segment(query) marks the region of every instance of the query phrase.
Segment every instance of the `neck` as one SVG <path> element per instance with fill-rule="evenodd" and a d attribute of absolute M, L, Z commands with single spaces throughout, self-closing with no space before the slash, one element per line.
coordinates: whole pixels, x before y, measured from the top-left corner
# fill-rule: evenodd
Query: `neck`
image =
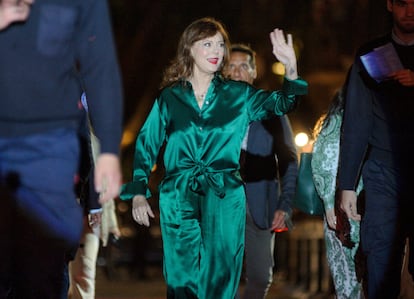
<path fill-rule="evenodd" d="M 203 87 L 206 88 L 208 87 L 211 81 L 214 76 L 214 74 L 208 73 L 203 73 L 196 70 L 194 70 L 193 74 L 189 79 L 193 86 L 193 88 L 195 87 L 203 89 Z"/>
<path fill-rule="evenodd" d="M 408 45 L 410 45 L 414 43 L 414 32 L 412 33 L 404 33 L 399 30 L 396 28 L 395 27 L 393 31 L 396 37 L 403 42 Z"/>
<path fill-rule="evenodd" d="M 191 82 L 194 92 L 198 95 L 201 95 L 206 93 L 212 79 L 214 75 L 212 74 L 203 74 L 197 73 L 199 74 L 194 73 L 192 77 L 188 80 Z"/>
<path fill-rule="evenodd" d="M 195 98 L 200 109 L 202 108 L 210 83 L 214 75 L 215 74 L 209 74 L 197 72 L 194 72 L 193 76 L 188 80 L 191 82 Z"/>

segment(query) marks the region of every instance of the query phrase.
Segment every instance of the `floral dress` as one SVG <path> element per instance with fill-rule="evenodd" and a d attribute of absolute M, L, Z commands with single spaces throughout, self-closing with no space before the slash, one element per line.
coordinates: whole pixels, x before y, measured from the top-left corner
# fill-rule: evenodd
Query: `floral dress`
<path fill-rule="evenodd" d="M 342 119 L 342 114 L 334 114 L 331 118 L 328 125 L 321 130 L 314 144 L 313 150 L 312 167 L 313 177 L 317 191 L 324 204 L 325 211 L 334 209 L 336 185 L 336 179 L 338 167 L 339 156 L 340 134 Z M 336 294 L 338 299 L 354 299 L 363 298 L 362 290 L 362 286 L 357 280 L 355 269 L 355 255 L 359 245 L 359 222 L 350 220 L 351 230 L 351 239 L 356 245 L 351 249 L 343 246 L 341 242 L 336 236 L 335 231 L 329 228 L 325 218 L 324 224 L 324 228 L 326 248 L 326 253 L 335 288 Z M 363 186 L 360 180 L 357 192 L 359 192 Z"/>

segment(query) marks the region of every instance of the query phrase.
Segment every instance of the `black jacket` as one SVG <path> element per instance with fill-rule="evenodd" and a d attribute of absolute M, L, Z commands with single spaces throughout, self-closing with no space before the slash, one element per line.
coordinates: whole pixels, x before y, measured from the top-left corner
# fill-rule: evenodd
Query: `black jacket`
<path fill-rule="evenodd" d="M 414 147 L 411 141 L 414 137 L 414 124 L 412 116 L 414 112 L 414 87 L 405 87 L 393 80 L 377 82 L 371 78 L 361 61 L 360 56 L 382 45 L 391 42 L 394 46 L 404 68 L 414 70 L 414 46 L 403 46 L 395 43 L 390 34 L 389 34 L 366 44 L 359 49 L 350 73 L 348 84 L 341 139 L 340 164 L 338 175 L 339 190 L 355 190 L 360 175 L 360 171 L 365 159 L 375 159 L 390 167 L 398 169 L 400 174 L 411 173 L 414 165 L 413 155 Z"/>

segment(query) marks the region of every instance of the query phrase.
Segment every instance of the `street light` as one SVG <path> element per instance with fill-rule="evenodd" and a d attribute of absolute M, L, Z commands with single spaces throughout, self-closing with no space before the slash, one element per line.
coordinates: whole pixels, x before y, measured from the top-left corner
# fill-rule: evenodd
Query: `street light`
<path fill-rule="evenodd" d="M 303 147 L 307 145 L 309 141 L 309 138 L 307 134 L 303 132 L 299 132 L 295 137 L 295 143 L 297 146 L 302 148 Z"/>

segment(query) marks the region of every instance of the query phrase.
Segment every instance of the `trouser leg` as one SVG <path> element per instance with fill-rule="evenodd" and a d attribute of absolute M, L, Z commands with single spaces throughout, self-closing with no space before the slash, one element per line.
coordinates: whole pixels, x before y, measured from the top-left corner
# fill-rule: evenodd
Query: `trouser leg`
<path fill-rule="evenodd" d="M 247 207 L 246 210 L 246 236 L 245 253 L 246 275 L 247 279 L 243 299 L 261 299 L 265 298 L 273 279 L 274 258 L 273 260 L 275 236 L 274 233 L 269 230 L 263 230 L 256 227 Z"/>
<path fill-rule="evenodd" d="M 13 267 L 13 255 L 12 255 L 14 243 L 14 239 L 16 235 L 14 222 L 16 219 L 14 201 L 4 181 L 0 183 L 0 231 L 0 299 L 6 298 L 11 290 L 11 275 Z"/>
<path fill-rule="evenodd" d="M 199 205 L 198 198 L 183 199 L 160 195 L 160 223 L 162 235 L 164 259 L 163 262 L 164 272 L 164 276 L 167 286 L 167 298 L 171 299 L 196 298 L 198 293 L 199 269 L 199 257 L 202 244 L 201 233 L 199 222 Z"/>
<path fill-rule="evenodd" d="M 0 139 L 0 158 L 2 178 L 13 176 L 15 180 L 13 188 L 13 202 L 14 212 L 12 222 L 9 227 L 13 233 L 12 244 L 12 250 L 3 254 L 3 248 L 0 256 L 4 259 L 11 261 L 13 265 L 7 277 L 1 277 L 0 286 L 6 281 L 11 281 L 11 288 L 15 298 L 21 298 L 28 299 L 32 298 L 53 299 L 60 298 L 64 282 L 63 277 L 67 250 L 78 244 L 82 226 L 81 222 L 82 212 L 75 198 L 73 180 L 76 172 L 79 152 L 76 132 L 67 130 L 59 130 L 46 134 L 7 139 Z"/>
<path fill-rule="evenodd" d="M 388 299 L 397 298 L 400 290 L 400 277 L 402 262 L 402 255 L 404 244 L 404 236 L 402 236 L 399 192 L 398 185 L 398 176 L 392 171 L 373 161 L 368 161 L 364 169 L 363 175 L 366 194 L 366 204 L 365 213 L 361 225 L 361 239 L 362 247 L 367 257 L 368 298 L 373 299 L 384 298 Z"/>
<path fill-rule="evenodd" d="M 212 299 L 222 298 L 225 299 L 232 299 L 236 297 L 241 275 L 244 252 L 245 214 L 245 197 L 243 188 L 239 188 L 235 190 L 227 191 L 226 197 L 222 199 L 217 197 L 212 196 L 204 199 L 202 203 L 202 213 L 201 220 L 203 241 L 204 245 L 201 255 L 200 268 L 201 274 L 199 298 Z"/>

